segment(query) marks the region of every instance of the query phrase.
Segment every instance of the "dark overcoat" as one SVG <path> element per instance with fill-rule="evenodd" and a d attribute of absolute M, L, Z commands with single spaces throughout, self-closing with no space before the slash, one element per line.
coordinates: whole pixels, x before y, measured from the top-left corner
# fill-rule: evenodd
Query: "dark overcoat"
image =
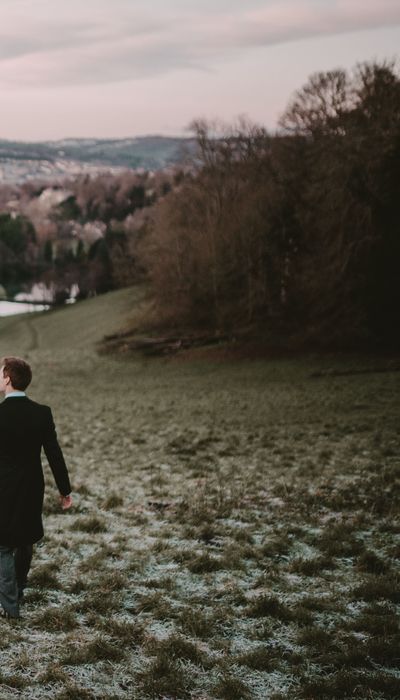
<path fill-rule="evenodd" d="M 60 493 L 65 496 L 70 494 L 71 490 L 68 472 L 62 452 L 57 439 L 56 431 L 50 407 L 36 403 L 26 396 L 9 396 L 0 403 L 0 545 L 14 546 L 35 543 L 43 537 L 42 511 L 44 494 L 44 479 L 40 453 L 43 447 Z"/>

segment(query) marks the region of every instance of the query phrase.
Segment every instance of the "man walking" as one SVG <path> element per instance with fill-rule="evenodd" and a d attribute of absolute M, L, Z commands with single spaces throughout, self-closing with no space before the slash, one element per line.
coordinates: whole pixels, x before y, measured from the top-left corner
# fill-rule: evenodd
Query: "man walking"
<path fill-rule="evenodd" d="M 32 372 L 28 363 L 18 357 L 5 357 L 0 363 L 0 391 L 6 395 L 0 406 L 0 602 L 5 618 L 19 618 L 19 608 L 31 563 L 33 547 L 43 536 L 42 512 L 44 493 L 44 480 L 41 459 L 41 448 L 43 447 L 60 494 L 61 508 L 68 509 L 72 503 L 69 475 L 58 440 L 50 407 L 36 403 L 26 396 L 25 391 L 32 379 Z"/>

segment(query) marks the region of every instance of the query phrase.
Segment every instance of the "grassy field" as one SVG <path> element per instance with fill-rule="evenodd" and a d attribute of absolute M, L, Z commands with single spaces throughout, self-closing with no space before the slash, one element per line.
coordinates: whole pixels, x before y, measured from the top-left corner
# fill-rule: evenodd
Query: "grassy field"
<path fill-rule="evenodd" d="M 18 354 L 30 359 L 34 372 L 30 398 L 51 404 L 74 487 L 74 508 L 60 513 L 55 485 L 46 465 L 45 537 L 36 547 L 21 621 L 0 623 L 0 697 L 61 700 L 176 698 L 209 699 L 399 698 L 400 517 L 399 500 L 400 372 L 337 375 L 333 372 L 387 365 L 383 358 L 334 357 L 220 362 L 179 357 L 168 359 L 98 355 L 95 341 L 120 327 L 127 315 L 141 304 L 139 290 L 115 292 L 59 311 L 0 319 L 0 354 Z"/>

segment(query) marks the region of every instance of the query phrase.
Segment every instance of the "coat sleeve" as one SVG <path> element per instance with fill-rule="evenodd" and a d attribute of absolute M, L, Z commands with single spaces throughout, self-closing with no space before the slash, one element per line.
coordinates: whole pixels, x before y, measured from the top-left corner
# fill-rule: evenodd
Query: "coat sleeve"
<path fill-rule="evenodd" d="M 71 493 L 71 487 L 67 468 L 61 448 L 58 442 L 57 435 L 51 409 L 47 406 L 48 413 L 43 441 L 43 447 L 57 486 L 61 495 L 66 496 Z"/>

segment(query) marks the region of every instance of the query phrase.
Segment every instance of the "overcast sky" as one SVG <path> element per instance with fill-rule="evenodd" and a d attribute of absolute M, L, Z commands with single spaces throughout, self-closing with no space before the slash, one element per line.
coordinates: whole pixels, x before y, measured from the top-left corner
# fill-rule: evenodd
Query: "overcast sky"
<path fill-rule="evenodd" d="M 219 118 L 230 121 L 242 113 L 272 129 L 294 90 L 300 87 L 312 72 L 340 67 L 350 68 L 360 61 L 397 57 L 400 45 L 400 0 L 58 0 L 0 0 L 0 87 L 1 93 L 0 138 L 34 140 L 74 137 L 122 137 L 153 133 L 182 134 L 190 121 L 197 117 Z"/>

